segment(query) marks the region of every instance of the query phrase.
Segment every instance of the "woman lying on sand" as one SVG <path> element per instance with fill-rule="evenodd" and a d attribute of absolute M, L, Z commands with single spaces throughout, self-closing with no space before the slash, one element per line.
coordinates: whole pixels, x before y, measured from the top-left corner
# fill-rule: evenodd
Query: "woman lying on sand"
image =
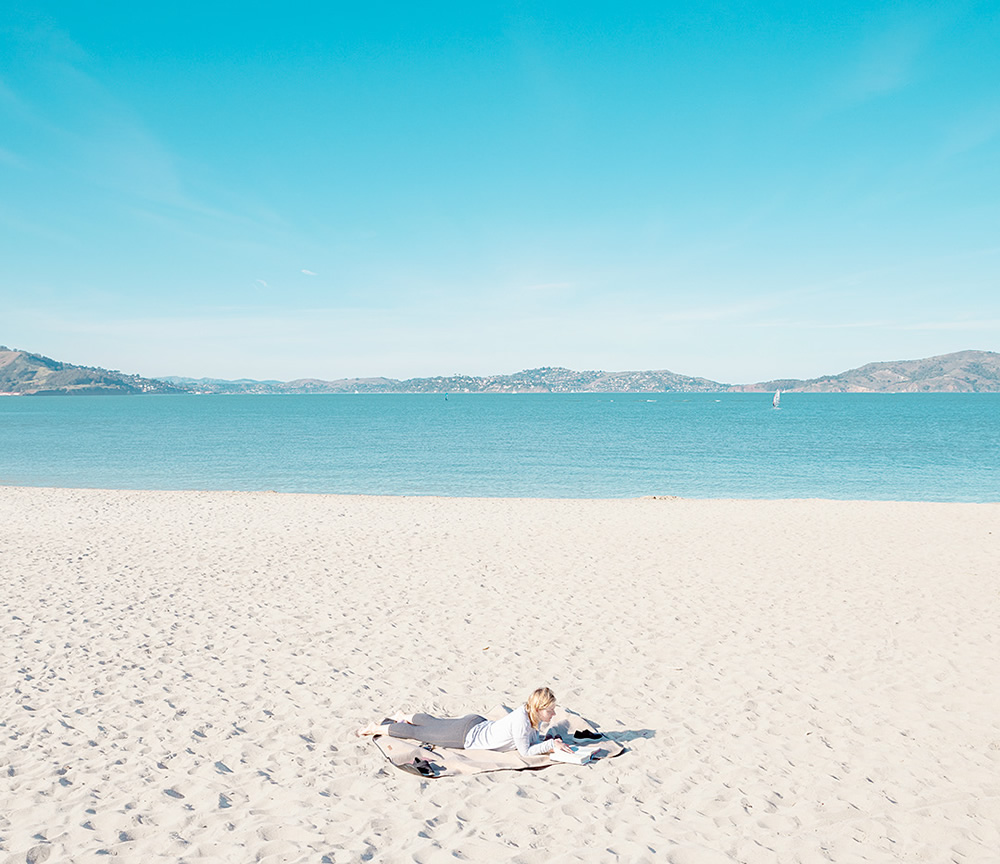
<path fill-rule="evenodd" d="M 381 735 L 415 740 L 446 748 L 506 751 L 516 749 L 523 757 L 547 754 L 556 749 L 571 752 L 571 748 L 558 737 L 541 739 L 538 728 L 541 723 L 548 723 L 554 717 L 556 700 L 550 688 L 544 687 L 533 691 L 525 704 L 498 720 L 490 721 L 477 714 L 470 714 L 460 718 L 437 718 L 425 713 L 396 717 L 393 722 L 373 723 L 356 731 L 358 736 Z"/>

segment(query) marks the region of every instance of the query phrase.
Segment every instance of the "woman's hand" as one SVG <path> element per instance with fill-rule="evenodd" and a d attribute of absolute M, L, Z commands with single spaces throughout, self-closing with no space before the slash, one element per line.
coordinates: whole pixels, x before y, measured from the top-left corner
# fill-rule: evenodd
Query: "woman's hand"
<path fill-rule="evenodd" d="M 572 752 L 572 748 L 568 745 L 560 738 L 553 738 L 554 746 L 553 750 L 559 750 L 565 752 Z"/>

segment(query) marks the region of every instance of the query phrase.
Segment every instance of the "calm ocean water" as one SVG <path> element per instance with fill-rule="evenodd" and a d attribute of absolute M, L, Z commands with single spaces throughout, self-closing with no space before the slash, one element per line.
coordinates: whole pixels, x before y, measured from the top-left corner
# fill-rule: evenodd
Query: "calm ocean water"
<path fill-rule="evenodd" d="M 780 411 L 771 408 L 771 394 L 483 394 L 409 395 L 0 397 L 0 485 L 149 489 L 263 490 L 406 495 L 554 497 L 629 497 L 656 494 L 692 497 L 880 499 L 983 502 L 1000 500 L 1000 394 L 784 394 Z"/>

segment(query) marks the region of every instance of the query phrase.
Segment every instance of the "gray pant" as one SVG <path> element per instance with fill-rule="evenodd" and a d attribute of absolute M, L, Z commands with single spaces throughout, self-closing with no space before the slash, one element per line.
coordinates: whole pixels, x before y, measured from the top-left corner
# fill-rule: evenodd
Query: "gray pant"
<path fill-rule="evenodd" d="M 463 749 L 466 737 L 471 729 L 486 719 L 476 714 L 470 714 L 460 718 L 437 718 L 425 713 L 414 714 L 413 723 L 393 723 L 388 726 L 388 734 L 392 737 L 416 740 L 436 746 L 454 749 Z"/>

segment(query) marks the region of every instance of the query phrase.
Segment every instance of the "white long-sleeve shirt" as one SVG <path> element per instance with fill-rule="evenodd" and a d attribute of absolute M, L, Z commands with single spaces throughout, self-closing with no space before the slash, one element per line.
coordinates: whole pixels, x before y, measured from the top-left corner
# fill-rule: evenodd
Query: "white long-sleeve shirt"
<path fill-rule="evenodd" d="M 467 733 L 464 745 L 465 749 L 483 749 L 501 751 L 509 751 L 515 749 L 523 756 L 543 755 L 554 750 L 554 740 L 541 740 L 538 731 L 531 726 L 526 707 L 522 705 L 501 719 L 494 721 L 485 721 L 476 725 Z"/>

